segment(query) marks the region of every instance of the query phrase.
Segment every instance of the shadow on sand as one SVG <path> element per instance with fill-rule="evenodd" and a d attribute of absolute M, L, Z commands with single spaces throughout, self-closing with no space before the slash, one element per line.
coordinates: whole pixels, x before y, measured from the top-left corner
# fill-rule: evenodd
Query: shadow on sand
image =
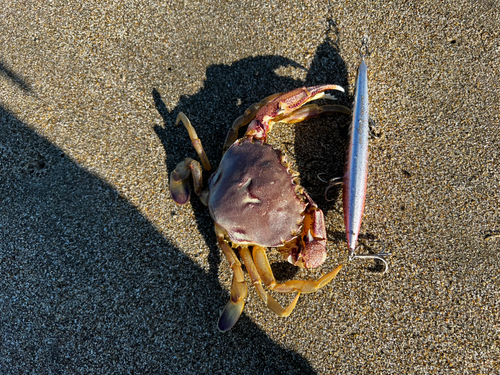
<path fill-rule="evenodd" d="M 130 204 L 109 185 L 71 161 L 63 152 L 35 132 L 4 108 L 0 107 L 0 169 L 2 182 L 0 186 L 0 367 L 4 373 L 166 373 L 173 374 L 188 373 L 309 374 L 315 372 L 303 357 L 274 343 L 244 315 L 232 331 L 223 335 L 215 328 L 218 316 L 228 297 L 228 291 L 222 290 L 217 280 L 217 269 L 220 259 L 211 221 L 206 209 L 195 199 L 193 203 L 199 226 L 210 248 L 211 271 L 208 275 L 166 239 Z M 347 83 L 345 67 L 334 45 L 328 39 L 320 48 L 305 83 L 278 76 L 273 71 L 280 66 L 297 64 L 283 58 L 268 56 L 245 59 L 228 66 L 212 66 L 207 71 L 207 81 L 198 95 L 181 98 L 176 109 L 169 113 L 157 91 L 153 91 L 155 103 L 165 121 L 165 128 L 155 128 L 168 153 L 167 168 L 169 172 L 180 159 L 192 153 L 185 133 L 171 128 L 178 111 L 183 110 L 196 125 L 211 160 L 220 161 L 220 148 L 230 121 L 238 116 L 246 106 L 271 93 L 322 82 Z M 323 145 L 324 160 L 318 166 L 334 176 L 342 171 L 342 157 L 337 161 L 338 152 L 330 154 L 326 148 L 343 144 L 333 127 L 320 123 L 322 138 L 333 139 Z M 314 179 L 306 171 L 309 152 L 299 147 L 309 135 L 303 134 L 297 131 L 296 148 L 299 169 L 307 178 Z M 2 64 L 2 75 L 28 93 L 29 85 Z"/>
<path fill-rule="evenodd" d="M 330 83 L 342 85 L 347 90 L 347 70 L 339 52 L 338 35 L 332 39 L 328 37 L 317 49 L 315 56 L 304 81 L 294 79 L 276 74 L 278 68 L 289 67 L 305 69 L 292 60 L 278 56 L 262 56 L 246 58 L 228 65 L 213 65 L 207 68 L 205 84 L 196 95 L 181 97 L 175 109 L 169 111 L 157 89 L 153 89 L 152 94 L 157 109 L 164 121 L 164 126 L 156 126 L 155 130 L 167 153 L 166 167 L 169 174 L 175 168 L 176 164 L 186 157 L 197 157 L 184 127 L 174 128 L 175 121 L 179 112 L 184 112 L 191 121 L 215 170 L 222 156 L 222 146 L 228 130 L 234 120 L 250 105 L 273 93 L 288 91 L 298 87 Z M 330 201 L 326 201 L 323 195 L 326 185 L 317 178 L 319 173 L 332 177 L 342 175 L 347 134 L 348 116 L 340 115 L 325 116 L 295 125 L 295 140 L 292 148 L 285 145 L 274 145 L 292 156 L 295 161 L 297 170 L 301 176 L 301 183 L 324 212 L 332 208 L 341 190 L 340 186 L 332 188 L 329 193 Z M 193 194 L 191 202 L 197 221 L 198 227 L 210 249 L 210 268 L 215 279 L 220 260 L 219 251 L 213 228 L 213 223 L 206 207 Z M 283 261 L 279 268 L 287 270 L 288 275 L 281 275 L 285 278 L 292 278 L 296 268 Z M 350 106 L 350 95 L 346 93 L 335 93 L 340 104 Z M 337 242 L 345 242 L 345 233 L 336 232 L 328 238 Z M 205 183 L 209 174 L 205 172 Z"/>
<path fill-rule="evenodd" d="M 244 316 L 232 333 L 220 334 L 216 327 L 217 318 L 227 298 L 227 291 L 222 290 L 215 276 L 208 275 L 161 235 L 141 214 L 109 185 L 71 161 L 63 152 L 31 129 L 7 110 L 0 106 L 0 353 L 1 373 L 78 374 L 98 373 L 115 374 L 241 373 L 286 374 L 313 373 L 309 363 L 297 353 L 279 347 Z M 26 92 L 27 86 L 23 79 L 10 71 L 5 76 Z"/>

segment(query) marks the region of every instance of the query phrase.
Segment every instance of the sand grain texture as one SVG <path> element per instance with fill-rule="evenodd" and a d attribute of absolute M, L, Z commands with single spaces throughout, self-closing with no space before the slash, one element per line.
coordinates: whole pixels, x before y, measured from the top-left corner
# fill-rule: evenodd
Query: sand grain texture
<path fill-rule="evenodd" d="M 497 1 L 460 1 L 382 2 L 365 7 L 356 2 L 271 1 L 129 2 L 5 2 L 0 10 L 0 372 L 4 374 L 32 373 L 43 374 L 369 374 L 491 374 L 500 372 L 500 280 L 498 274 L 500 238 L 487 236 L 500 233 L 500 8 Z M 369 76 L 372 115 L 384 137 L 371 141 L 368 192 L 362 230 L 366 245 L 369 239 L 381 239 L 392 254 L 389 273 L 382 275 L 368 261 L 348 264 L 331 284 L 315 294 L 302 296 L 294 313 L 284 320 L 273 316 L 251 288 L 244 314 L 231 333 L 219 334 L 215 323 L 227 299 L 232 274 L 217 245 L 208 211 L 196 198 L 183 208 L 173 203 L 168 190 L 168 175 L 182 158 L 195 155 L 184 129 L 172 126 L 179 111 L 185 112 L 194 124 L 213 165 L 219 164 L 225 132 L 247 106 L 274 92 L 322 83 L 344 84 L 349 94 L 337 97 L 349 106 L 364 32 L 370 36 Z M 332 177 L 342 174 L 349 119 L 340 115 L 291 126 L 278 126 L 268 140 L 288 153 L 306 188 L 326 214 L 329 257 L 322 269 L 308 273 L 285 266 L 276 255 L 271 257 L 279 277 L 318 277 L 342 262 L 347 256 L 340 189 L 333 189 L 329 203 L 321 196 L 325 186 L 315 176 L 321 171 Z"/>

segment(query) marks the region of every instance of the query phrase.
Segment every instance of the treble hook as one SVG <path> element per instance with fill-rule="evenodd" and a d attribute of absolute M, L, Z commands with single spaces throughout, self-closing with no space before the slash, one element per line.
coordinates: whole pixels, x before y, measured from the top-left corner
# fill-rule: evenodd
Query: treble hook
<path fill-rule="evenodd" d="M 383 247 L 383 250 L 377 254 L 361 254 L 359 255 L 354 252 L 354 250 L 351 250 L 349 256 L 349 261 L 352 261 L 356 259 L 372 259 L 381 261 L 384 265 L 384 270 L 382 274 L 386 273 L 388 269 L 388 264 L 384 257 L 393 255 L 390 253 L 386 253 L 385 250 L 385 244 L 381 241 L 376 241 L 381 243 Z"/>
<path fill-rule="evenodd" d="M 317 177 L 320 181 L 324 183 L 328 183 L 328 185 L 326 189 L 325 190 L 324 196 L 326 201 L 328 201 L 329 202 L 333 200 L 328 199 L 327 194 L 330 188 L 331 188 L 334 186 L 339 185 L 343 183 L 343 177 L 339 177 L 331 178 L 331 179 L 327 181 L 320 177 L 320 175 L 326 174 L 324 173 L 319 173 L 317 176 Z"/>

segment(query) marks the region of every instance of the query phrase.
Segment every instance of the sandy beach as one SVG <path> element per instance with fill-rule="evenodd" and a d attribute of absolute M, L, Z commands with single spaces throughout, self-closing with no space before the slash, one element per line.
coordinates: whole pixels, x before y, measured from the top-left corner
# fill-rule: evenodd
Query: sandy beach
<path fill-rule="evenodd" d="M 0 12 L 0 374 L 500 374 L 500 7 L 497 1 L 428 1 L 416 2 L 210 1 L 203 1 L 124 2 L 76 1 L 26 2 L 6 1 Z M 168 189 L 169 174 L 183 158 L 197 157 L 184 128 L 174 126 L 177 114 L 184 111 L 195 127 L 213 166 L 220 164 L 225 136 L 232 123 L 248 106 L 271 94 L 324 83 L 343 85 L 347 93 L 335 93 L 339 103 L 351 107 L 361 42 L 365 34 L 369 39 L 368 71 L 371 116 L 381 137 L 370 139 L 368 187 L 360 240 L 362 253 L 380 251 L 383 245 L 391 255 L 387 274 L 373 261 L 346 262 L 348 255 L 343 218 L 341 186 L 332 188 L 327 202 L 319 173 L 328 178 L 342 176 L 350 116 L 335 114 L 292 125 L 278 124 L 267 141 L 287 154 L 303 185 L 326 215 L 328 259 L 320 268 L 306 271 L 289 265 L 271 248 L 269 254 L 278 281 L 317 278 L 345 262 L 336 279 L 316 293 L 302 295 L 291 317 L 279 318 L 269 310 L 251 286 L 242 317 L 228 334 L 217 331 L 217 320 L 229 297 L 232 272 L 218 245 L 208 210 L 195 195 L 184 207 L 175 204 Z M 293 296 L 273 294 L 283 304 L 291 302 Z"/>

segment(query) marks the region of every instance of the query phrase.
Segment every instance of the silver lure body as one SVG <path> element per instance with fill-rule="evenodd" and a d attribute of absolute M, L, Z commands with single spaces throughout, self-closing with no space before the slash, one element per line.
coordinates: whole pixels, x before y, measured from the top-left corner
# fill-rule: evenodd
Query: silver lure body
<path fill-rule="evenodd" d="M 343 180 L 343 197 L 344 219 L 347 237 L 348 246 L 352 256 L 356 247 L 362 220 L 365 202 L 367 182 L 368 162 L 368 146 L 370 133 L 369 126 L 369 106 L 368 89 L 367 66 L 363 58 L 359 66 L 356 80 L 354 104 L 352 116 L 352 121 L 349 132 L 350 136 L 345 169 Z"/>

